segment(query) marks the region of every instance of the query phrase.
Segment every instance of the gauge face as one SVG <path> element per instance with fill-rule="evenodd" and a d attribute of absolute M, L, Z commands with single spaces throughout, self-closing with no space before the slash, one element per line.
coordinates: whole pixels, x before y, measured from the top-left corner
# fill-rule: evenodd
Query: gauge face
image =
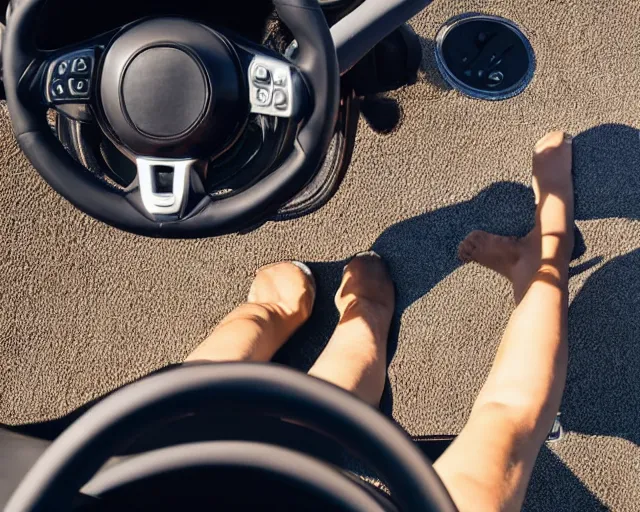
<path fill-rule="evenodd" d="M 525 88 L 532 76 L 534 64 L 534 55 L 528 40 L 513 23 L 498 17 L 477 15 L 471 17 L 458 19 L 445 24 L 438 35 L 437 56 L 440 69 L 447 81 L 455 88 L 470 96 L 486 99 L 503 99 L 519 93 Z"/>

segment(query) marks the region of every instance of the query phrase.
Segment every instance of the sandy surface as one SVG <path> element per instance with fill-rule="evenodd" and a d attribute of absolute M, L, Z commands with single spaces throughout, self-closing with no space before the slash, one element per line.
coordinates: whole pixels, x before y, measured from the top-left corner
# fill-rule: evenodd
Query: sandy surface
<path fill-rule="evenodd" d="M 56 417 L 101 394 L 168 363 L 180 361 L 232 307 L 243 300 L 255 268 L 265 263 L 294 257 L 311 263 L 320 284 L 317 308 L 310 324 L 287 346 L 280 359 L 304 368 L 318 355 L 336 317 L 331 303 L 344 259 L 372 246 L 389 261 L 399 290 L 398 315 L 392 341 L 396 350 L 388 372 L 392 390 L 384 405 L 411 434 L 455 434 L 462 428 L 487 371 L 512 308 L 511 290 L 504 280 L 477 266 L 460 267 L 455 259 L 455 246 L 471 230 L 481 228 L 508 234 L 524 234 L 532 221 L 533 203 L 530 188 L 530 152 L 536 140 L 549 130 L 562 128 L 575 135 L 577 220 L 585 246 L 571 279 L 570 372 L 562 411 L 567 437 L 541 453 L 527 501 L 527 510 L 637 510 L 640 499 L 640 157 L 640 10 L 632 1 L 510 0 L 481 1 L 437 0 L 411 23 L 423 39 L 425 58 L 420 83 L 390 95 L 403 109 L 403 123 L 391 134 L 383 137 L 361 122 L 353 164 L 340 191 L 323 210 L 297 221 L 266 225 L 252 234 L 197 241 L 151 240 L 120 232 L 86 217 L 49 189 L 21 154 L 11 134 L 5 107 L 0 113 L 0 198 L 4 207 L 0 220 L 0 362 L 0 421 L 16 424 Z M 523 26 L 537 54 L 537 71 L 531 86 L 519 97 L 499 103 L 473 101 L 445 87 L 434 68 L 432 42 L 442 22 L 467 10 L 506 16 Z"/>

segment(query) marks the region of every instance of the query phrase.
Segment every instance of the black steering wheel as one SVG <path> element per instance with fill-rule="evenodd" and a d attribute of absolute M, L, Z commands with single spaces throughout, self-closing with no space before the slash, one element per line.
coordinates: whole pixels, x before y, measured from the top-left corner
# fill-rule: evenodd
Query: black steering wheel
<path fill-rule="evenodd" d="M 333 134 L 339 107 L 339 72 L 335 49 L 327 23 L 317 0 L 272 0 L 278 15 L 292 33 L 297 45 L 297 56 L 294 63 L 260 45 L 183 18 L 145 18 L 75 46 L 53 51 L 38 50 L 35 39 L 37 15 L 46 0 L 23 0 L 12 14 L 5 33 L 2 56 L 5 88 L 13 129 L 22 150 L 49 185 L 84 212 L 119 229 L 150 236 L 186 238 L 212 236 L 241 230 L 263 221 L 304 187 L 320 166 Z M 218 199 L 206 192 L 201 177 L 210 161 L 224 154 L 236 143 L 251 114 L 274 116 L 294 122 L 297 131 L 291 152 L 281 157 L 277 168 L 244 190 Z M 50 129 L 45 112 L 51 108 L 79 119 L 94 117 L 107 137 L 128 151 L 137 164 L 137 178 L 129 188 L 119 189 L 94 175 L 69 156 Z"/>
<path fill-rule="evenodd" d="M 255 413 L 285 418 L 324 433 L 333 438 L 376 470 L 388 487 L 399 510 L 418 512 L 447 512 L 456 510 L 445 488 L 427 460 L 404 432 L 376 410 L 337 387 L 293 370 L 275 365 L 239 363 L 187 366 L 152 376 L 119 390 L 92 408 L 58 437 L 27 474 L 7 504 L 6 512 L 45 510 L 67 510 L 79 489 L 93 496 L 101 496 L 124 486 L 160 475 L 197 469 L 231 468 L 256 469 L 273 476 L 287 489 L 304 487 L 309 493 L 332 504 L 331 510 L 370 512 L 390 510 L 375 495 L 337 469 L 310 457 L 279 447 L 256 443 L 222 441 L 179 445 L 140 455 L 104 470 L 82 487 L 118 449 L 154 425 L 200 411 L 232 410 L 236 413 Z"/>

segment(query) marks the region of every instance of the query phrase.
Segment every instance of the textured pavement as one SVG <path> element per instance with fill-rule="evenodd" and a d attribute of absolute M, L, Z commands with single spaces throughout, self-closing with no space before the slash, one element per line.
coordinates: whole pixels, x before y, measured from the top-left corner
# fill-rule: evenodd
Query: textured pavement
<path fill-rule="evenodd" d="M 336 318 L 331 302 L 345 258 L 371 246 L 389 261 L 398 289 L 398 313 L 392 337 L 393 355 L 389 370 L 390 390 L 383 405 L 412 435 L 459 433 L 488 370 L 513 305 L 508 282 L 475 265 L 460 267 L 455 258 L 456 245 L 473 228 L 508 234 L 524 234 L 532 223 L 533 205 L 530 183 L 530 154 L 535 141 L 551 129 L 564 129 L 574 135 L 577 224 L 583 239 L 581 257 L 575 261 L 571 283 L 569 376 L 561 417 L 568 434 L 560 443 L 542 449 L 525 507 L 530 511 L 638 510 L 640 502 L 640 140 L 640 11 L 632 0 L 608 2 L 598 0 L 482 1 L 437 0 L 411 23 L 422 38 L 425 56 L 419 84 L 388 95 L 402 108 L 402 123 L 389 135 L 377 134 L 362 120 L 353 162 L 339 193 L 320 212 L 296 221 L 267 225 L 250 234 L 196 241 L 151 240 L 117 231 L 82 215 L 46 186 L 19 151 L 12 136 L 5 106 L 0 110 L 0 301 L 0 422 L 16 424 L 58 417 L 88 400 L 169 363 L 181 361 L 228 311 L 243 300 L 255 269 L 266 262 L 294 258 L 310 262 L 319 282 L 319 298 L 313 319 L 279 355 L 280 360 L 305 368 L 320 351 Z M 434 67 L 433 40 L 442 22 L 467 10 L 507 16 L 525 29 L 537 55 L 537 70 L 531 86 L 521 96 L 499 103 L 474 101 L 446 88 Z"/>

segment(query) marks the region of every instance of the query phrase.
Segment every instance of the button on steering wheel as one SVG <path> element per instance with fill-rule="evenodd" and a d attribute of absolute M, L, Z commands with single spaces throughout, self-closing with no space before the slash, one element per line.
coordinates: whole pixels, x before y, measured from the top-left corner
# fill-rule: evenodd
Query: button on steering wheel
<path fill-rule="evenodd" d="M 265 220 L 294 195 L 312 178 L 326 153 L 335 127 L 339 104 L 339 74 L 336 53 L 326 20 L 316 0 L 277 0 L 273 2 L 280 19 L 289 27 L 299 47 L 295 62 L 236 36 L 181 18 L 146 18 L 77 45 L 52 52 L 41 51 L 35 45 L 36 18 L 45 0 L 25 0 L 17 8 L 6 31 L 3 52 L 4 80 L 12 125 L 20 147 L 46 182 L 78 208 L 99 220 L 128 231 L 149 236 L 172 237 L 203 237 L 238 231 Z M 200 177 L 208 164 L 235 144 L 252 113 L 292 119 L 298 128 L 291 153 L 282 157 L 279 167 L 240 192 L 219 199 L 207 193 Z M 137 164 L 137 179 L 124 191 L 91 174 L 71 157 L 52 133 L 45 116 L 48 108 L 94 116 L 107 137 L 132 154 Z"/>

